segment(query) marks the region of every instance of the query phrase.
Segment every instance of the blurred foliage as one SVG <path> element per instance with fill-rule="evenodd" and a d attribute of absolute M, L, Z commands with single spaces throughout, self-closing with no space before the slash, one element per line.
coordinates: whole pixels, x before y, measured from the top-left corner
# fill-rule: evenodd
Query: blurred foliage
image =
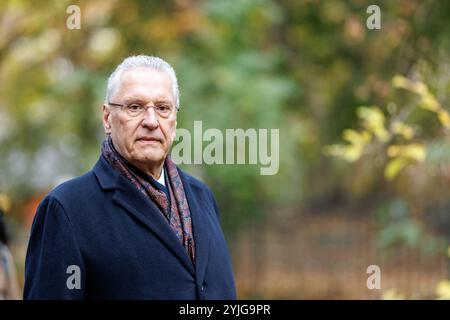
<path fill-rule="evenodd" d="M 445 280 L 438 283 L 436 290 L 436 294 L 439 300 L 440 299 L 446 299 L 446 300 L 450 299 L 450 281 L 445 281 Z"/>
<path fill-rule="evenodd" d="M 431 235 L 427 231 L 427 229 L 423 222 L 411 215 L 411 209 L 408 203 L 401 199 L 396 198 L 380 203 L 375 212 L 375 216 L 379 225 L 378 244 L 381 249 L 391 249 L 396 246 L 403 245 L 410 247 L 419 249 L 426 254 L 431 254 L 437 251 L 442 251 L 448 246 L 445 239 Z M 393 252 L 388 250 L 384 250 L 385 255 L 388 256 Z"/>
<path fill-rule="evenodd" d="M 385 98 L 381 105 L 361 106 L 356 109 L 359 129 L 348 128 L 342 131 L 342 138 L 347 142 L 323 146 L 324 155 L 343 159 L 350 163 L 367 162 L 372 164 L 371 169 L 376 174 L 382 170 L 385 178 L 390 184 L 375 183 L 375 185 L 384 185 L 388 191 L 384 193 L 386 197 L 375 205 L 374 213 L 379 221 L 378 243 L 383 248 L 387 248 L 402 245 L 419 248 L 429 253 L 448 251 L 450 236 L 449 230 L 445 227 L 438 231 L 443 231 L 447 240 L 436 235 L 436 229 L 431 231 L 422 219 L 425 209 L 434 199 L 446 197 L 449 190 L 448 185 L 449 177 L 447 170 L 449 163 L 448 152 L 450 121 L 448 106 L 450 95 L 450 78 L 448 74 L 450 63 L 447 47 L 447 53 L 438 55 L 433 59 L 420 58 L 412 62 L 411 67 L 405 71 L 406 76 L 394 74 L 391 79 L 391 84 L 385 87 Z M 438 299 L 450 299 L 450 282 L 444 279 L 436 285 L 436 295 Z M 394 288 L 383 292 L 382 299 L 404 299 L 405 295 L 398 293 Z M 437 212 L 426 217 L 431 220 L 438 218 Z M 407 95 L 397 93 L 398 89 L 406 90 Z M 447 220 L 437 222 L 446 225 Z"/>
<path fill-rule="evenodd" d="M 0 211 L 5 213 L 9 212 L 9 211 L 11 207 L 11 202 L 9 198 L 6 194 L 0 193 Z"/>
<path fill-rule="evenodd" d="M 406 298 L 404 294 L 400 293 L 396 290 L 392 288 L 383 291 L 382 298 L 384 300 L 403 300 Z"/>
<path fill-rule="evenodd" d="M 44 2 L 12 0 L 0 2 L 0 185 L 0 189 L 10 195 L 16 204 L 47 191 L 59 182 L 90 169 L 97 159 L 103 134 L 100 118 L 106 80 L 109 73 L 126 56 L 142 53 L 161 56 L 173 65 L 179 78 L 181 93 L 181 109 L 178 120 L 178 127 L 192 129 L 194 120 L 202 120 L 205 128 L 280 128 L 280 170 L 276 176 L 259 176 L 259 166 L 191 165 L 183 168 L 207 182 L 216 194 L 225 228 L 233 231 L 257 216 L 280 211 L 283 206 L 296 207 L 315 197 L 323 202 L 334 198 L 335 190 L 342 190 L 344 200 L 357 200 L 376 193 L 384 183 L 377 176 L 381 166 L 387 178 L 393 178 L 412 164 L 429 164 L 436 174 L 421 182 L 423 187 L 437 176 L 442 177 L 437 168 L 450 160 L 450 147 L 444 133 L 450 122 L 445 107 L 448 103 L 449 65 L 450 2 L 435 0 L 408 0 L 379 2 L 382 12 L 382 30 L 370 31 L 365 28 L 366 7 L 378 1 L 304 1 L 282 0 L 194 1 L 130 1 L 88 0 L 76 1 L 81 8 L 82 30 L 66 30 L 66 8 L 72 1 Z M 350 168 L 323 154 L 323 146 L 339 144 L 342 130 L 346 148 L 329 148 L 329 154 L 340 155 L 354 162 Z M 391 89 L 391 79 L 396 87 L 414 92 L 414 99 Z M 397 192 L 406 199 L 415 198 L 407 192 Z M 363 130 L 346 129 L 356 127 L 360 120 Z"/>
<path fill-rule="evenodd" d="M 447 111 L 437 99 L 424 82 L 411 80 L 397 74 L 392 80 L 393 88 L 401 88 L 418 95 L 419 99 L 406 107 L 398 108 L 394 102 L 388 102 L 387 115 L 377 106 L 367 107 L 363 106 L 357 109 L 361 130 L 347 129 L 343 131 L 342 136 L 349 143 L 325 146 L 323 150 L 326 155 L 339 157 L 350 162 L 356 162 L 364 157 L 366 162 L 369 158 L 382 157 L 380 162 L 384 168 L 384 177 L 388 180 L 392 180 L 410 165 L 425 162 L 427 145 L 435 143 L 436 138 L 448 137 L 450 122 L 450 117 Z M 380 237 L 382 246 L 387 247 L 397 243 L 402 243 L 412 246 L 421 246 L 429 251 L 433 248 L 444 248 L 435 243 L 434 239 L 427 238 L 423 227 L 416 221 L 409 217 L 409 204 L 402 200 L 395 198 L 395 194 L 391 194 L 389 199 L 379 205 L 377 215 L 385 218 L 385 224 L 381 230 Z M 410 116 L 421 109 L 435 114 L 439 135 L 434 132 L 428 134 L 425 126 L 429 125 L 429 119 L 426 123 L 420 118 L 414 118 Z M 423 168 L 418 167 L 414 170 L 426 170 L 427 163 Z M 446 84 L 450 90 L 450 80 Z"/>
<path fill-rule="evenodd" d="M 416 124 L 416 129 L 411 125 L 404 122 L 408 115 L 415 111 L 414 109 L 405 110 L 401 110 L 402 114 L 391 111 L 389 115 L 388 124 L 384 113 L 376 106 L 368 107 L 362 106 L 357 109 L 357 114 L 360 119 L 362 128 L 359 132 L 352 129 L 343 130 L 342 137 L 350 143 L 344 145 L 340 144 L 332 145 L 324 147 L 324 153 L 328 155 L 340 157 L 352 162 L 359 160 L 365 152 L 368 156 L 373 156 L 382 149 L 384 148 L 387 161 L 384 171 L 385 177 L 389 180 L 394 179 L 400 172 L 404 168 L 411 163 L 424 161 L 426 156 L 426 151 L 423 143 L 412 142 L 417 135 L 417 130 L 424 131 L 419 127 L 422 123 Z M 397 88 L 403 88 L 419 95 L 420 99 L 416 107 L 430 111 L 436 115 L 445 132 L 450 128 L 450 115 L 441 105 L 423 82 L 414 82 L 400 75 L 396 75 L 392 80 L 393 86 Z M 399 145 L 399 141 L 404 142 Z"/>

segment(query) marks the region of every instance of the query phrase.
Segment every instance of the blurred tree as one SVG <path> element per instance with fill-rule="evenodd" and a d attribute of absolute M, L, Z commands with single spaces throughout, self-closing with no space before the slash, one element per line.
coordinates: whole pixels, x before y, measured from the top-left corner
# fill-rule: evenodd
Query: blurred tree
<path fill-rule="evenodd" d="M 346 190 L 345 198 L 351 199 L 378 191 L 381 180 L 374 178 L 376 170 L 367 169 L 366 188 L 342 189 L 345 167 L 322 155 L 322 145 L 338 142 L 341 130 L 356 126 L 358 119 L 355 107 L 361 105 L 382 105 L 389 96 L 390 79 L 396 74 L 408 74 L 421 58 L 433 70 L 439 70 L 448 56 L 450 27 L 448 23 L 449 2 L 433 0 L 407 0 L 380 3 L 383 29 L 370 31 L 365 28 L 366 8 L 374 1 L 298 1 L 284 0 L 194 1 L 183 0 L 158 2 L 141 0 L 131 1 L 79 1 L 82 22 L 80 30 L 67 30 L 66 25 L 68 1 L 42 2 L 13 0 L 0 2 L 0 151 L 0 189 L 10 193 L 16 204 L 36 193 L 47 190 L 63 180 L 88 170 L 97 159 L 103 134 L 99 120 L 107 75 L 125 56 L 142 53 L 162 56 L 174 65 L 179 77 L 182 107 L 178 121 L 179 127 L 191 129 L 194 120 L 203 120 L 205 128 L 280 128 L 280 172 L 274 176 L 260 176 L 258 166 L 192 165 L 185 168 L 209 182 L 216 193 L 227 230 L 235 229 L 253 217 L 260 217 L 266 212 L 281 213 L 283 206 L 296 208 L 306 200 L 318 198 L 322 203 L 334 198 L 336 190 Z M 398 121 L 395 131 L 408 136 L 412 129 Z M 379 120 L 379 112 L 370 108 L 359 112 Z M 347 132 L 347 140 L 360 139 L 352 132 Z M 436 98 L 444 104 L 446 100 L 438 94 Z M 410 152 L 393 148 L 393 153 Z"/>

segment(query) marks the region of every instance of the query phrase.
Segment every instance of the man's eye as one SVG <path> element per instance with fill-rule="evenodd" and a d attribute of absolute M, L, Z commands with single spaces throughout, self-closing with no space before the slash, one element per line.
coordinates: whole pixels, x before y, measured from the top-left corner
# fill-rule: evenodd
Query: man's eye
<path fill-rule="evenodd" d="M 156 106 L 156 108 L 158 111 L 165 112 L 170 111 L 170 107 L 166 105 L 158 105 L 160 106 Z"/>
<path fill-rule="evenodd" d="M 142 109 L 142 106 L 137 104 L 132 104 L 128 106 L 128 109 L 131 111 L 138 111 Z"/>

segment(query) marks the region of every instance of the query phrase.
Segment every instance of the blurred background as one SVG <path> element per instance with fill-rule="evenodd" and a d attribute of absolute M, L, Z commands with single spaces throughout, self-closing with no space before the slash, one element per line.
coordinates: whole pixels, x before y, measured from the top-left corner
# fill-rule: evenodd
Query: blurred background
<path fill-rule="evenodd" d="M 183 169 L 206 182 L 215 193 L 221 212 L 222 223 L 232 256 L 239 299 L 425 299 L 450 298 L 450 139 L 450 2 L 434 0 L 365 1 L 261 0 L 213 1 L 120 1 L 100 0 L 78 1 L 11 1 L 0 1 L 0 202 L 11 239 L 10 244 L 22 289 L 25 256 L 29 232 L 35 211 L 43 196 L 58 184 L 91 169 L 97 160 L 104 135 L 101 123 L 101 110 L 107 77 L 116 65 L 129 55 L 144 54 L 161 56 L 175 67 L 181 90 L 181 110 L 178 114 L 178 127 L 192 130 L 194 120 L 202 120 L 204 128 L 280 129 L 280 168 L 276 175 L 262 176 L 257 165 L 182 165 Z M 381 30 L 369 30 L 366 25 L 368 5 L 377 4 L 381 10 Z M 69 30 L 66 26 L 68 5 L 79 5 L 82 29 Z M 381 289 L 369 290 L 366 284 L 370 264 L 381 268 Z"/>

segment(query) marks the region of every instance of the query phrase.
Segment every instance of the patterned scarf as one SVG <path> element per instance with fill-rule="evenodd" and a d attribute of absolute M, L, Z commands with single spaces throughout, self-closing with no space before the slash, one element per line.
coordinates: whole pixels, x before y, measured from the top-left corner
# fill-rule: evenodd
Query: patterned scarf
<path fill-rule="evenodd" d="M 176 167 L 169 156 L 166 157 L 164 165 L 165 166 L 168 180 L 167 186 L 170 196 L 170 202 L 167 197 L 166 193 L 155 188 L 150 181 L 151 177 L 147 176 L 140 170 L 131 164 L 117 152 L 113 145 L 112 140 L 109 134 L 102 144 L 102 154 L 113 168 L 119 172 L 126 178 L 140 191 L 154 202 L 186 250 L 193 263 L 195 263 L 195 249 L 190 211 L 182 183 Z"/>

